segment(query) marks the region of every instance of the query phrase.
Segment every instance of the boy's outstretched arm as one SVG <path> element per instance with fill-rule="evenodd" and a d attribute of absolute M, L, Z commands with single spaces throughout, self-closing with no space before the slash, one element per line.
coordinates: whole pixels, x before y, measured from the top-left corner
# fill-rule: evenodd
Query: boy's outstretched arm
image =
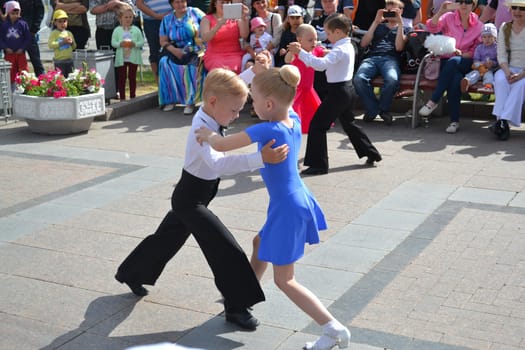
<path fill-rule="evenodd" d="M 223 137 L 205 127 L 201 127 L 195 131 L 197 141 L 202 145 L 203 142 L 208 142 L 213 149 L 221 152 L 225 152 L 244 147 L 253 143 L 247 133 L 243 131 L 238 133 Z M 273 164 L 282 162 L 286 159 L 290 148 L 285 144 L 275 148 L 270 147 L 276 142 L 272 139 L 261 148 L 261 155 L 263 162 Z"/>

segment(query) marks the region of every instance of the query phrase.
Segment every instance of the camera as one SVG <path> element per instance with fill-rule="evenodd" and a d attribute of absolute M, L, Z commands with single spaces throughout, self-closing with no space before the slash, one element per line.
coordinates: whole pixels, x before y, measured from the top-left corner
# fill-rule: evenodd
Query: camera
<path fill-rule="evenodd" d="M 242 3 L 233 3 L 229 4 L 224 4 L 223 6 L 223 10 L 224 18 L 229 19 L 238 19 L 242 17 L 242 12 L 243 8 L 242 7 Z"/>
<path fill-rule="evenodd" d="M 386 18 L 392 18 L 396 17 L 396 12 L 394 11 L 387 11 L 383 12 L 383 17 Z"/>

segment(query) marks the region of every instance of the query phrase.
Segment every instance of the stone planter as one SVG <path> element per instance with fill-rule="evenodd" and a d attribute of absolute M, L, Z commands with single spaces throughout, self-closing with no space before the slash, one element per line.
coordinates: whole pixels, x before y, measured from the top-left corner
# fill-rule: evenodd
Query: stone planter
<path fill-rule="evenodd" d="M 89 129 L 94 117 L 105 114 L 105 104 L 104 89 L 100 89 L 100 91 L 96 93 L 72 97 L 62 97 L 57 99 L 50 97 L 39 97 L 17 94 L 13 94 L 13 113 L 14 117 L 24 119 L 27 123 L 32 132 L 39 133 L 60 135 L 84 132 Z"/>

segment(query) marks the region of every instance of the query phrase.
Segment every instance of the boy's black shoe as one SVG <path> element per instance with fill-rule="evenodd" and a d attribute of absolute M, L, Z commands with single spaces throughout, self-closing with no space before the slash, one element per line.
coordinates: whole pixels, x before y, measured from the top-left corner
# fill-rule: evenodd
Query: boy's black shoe
<path fill-rule="evenodd" d="M 370 166 L 374 165 L 374 162 L 379 162 L 383 159 L 382 158 L 378 153 L 378 155 L 372 156 L 368 156 L 367 160 L 366 161 L 366 165 L 370 165 Z"/>
<path fill-rule="evenodd" d="M 233 323 L 244 329 L 251 330 L 255 330 L 260 323 L 246 308 L 241 311 L 225 311 L 225 317 L 227 322 Z"/>
<path fill-rule="evenodd" d="M 148 290 L 141 285 L 142 284 L 131 282 L 125 281 L 119 273 L 118 271 L 116 275 L 115 274 L 115 278 L 118 282 L 123 283 L 125 283 L 131 290 L 135 295 L 142 297 L 148 295 Z"/>
<path fill-rule="evenodd" d="M 328 169 L 322 168 L 310 167 L 302 171 L 301 172 L 302 175 L 321 175 L 326 174 L 328 173 Z"/>

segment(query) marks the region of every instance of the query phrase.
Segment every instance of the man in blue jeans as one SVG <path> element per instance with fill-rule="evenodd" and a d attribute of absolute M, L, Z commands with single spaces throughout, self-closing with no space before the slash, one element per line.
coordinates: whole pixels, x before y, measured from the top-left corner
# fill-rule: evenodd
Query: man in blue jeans
<path fill-rule="evenodd" d="M 392 101 L 399 88 L 399 78 L 401 74 L 400 63 L 400 52 L 404 49 L 407 39 L 408 27 L 404 27 L 402 18 L 403 4 L 400 0 L 387 0 L 385 8 L 377 11 L 376 16 L 360 43 L 363 48 L 369 47 L 369 51 L 361 63 L 353 79 L 355 89 L 366 109 L 364 119 L 367 123 L 373 121 L 378 114 L 389 126 L 393 120 L 390 110 Z M 379 99 L 375 95 L 371 81 L 378 75 L 382 76 L 384 80 Z"/>

